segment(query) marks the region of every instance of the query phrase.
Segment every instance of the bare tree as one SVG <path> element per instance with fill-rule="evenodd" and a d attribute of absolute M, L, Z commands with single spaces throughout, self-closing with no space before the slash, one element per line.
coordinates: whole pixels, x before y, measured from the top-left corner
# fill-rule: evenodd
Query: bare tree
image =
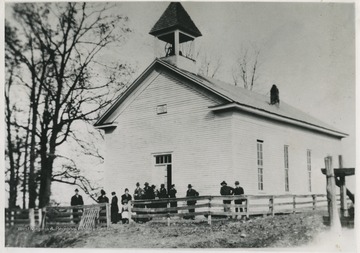
<path fill-rule="evenodd" d="M 51 182 L 57 179 L 53 174 L 54 161 L 57 157 L 57 148 L 71 138 L 76 135 L 72 125 L 77 121 L 91 121 L 95 119 L 100 111 L 106 107 L 124 86 L 113 74 L 106 80 L 97 76 L 96 71 L 99 66 L 96 62 L 100 62 L 98 54 L 111 43 L 121 42 L 131 30 L 127 26 L 127 17 L 110 15 L 108 11 L 114 6 L 96 3 L 89 5 L 85 3 L 19 3 L 12 6 L 14 16 L 16 21 L 6 22 L 6 34 L 5 39 L 7 51 L 10 57 L 19 61 L 22 74 L 18 79 L 23 79 L 23 84 L 28 88 L 31 113 L 29 132 L 30 139 L 29 158 L 29 208 L 34 207 L 36 196 L 35 166 L 37 152 L 40 157 L 40 172 L 39 207 L 44 207 L 49 203 L 51 191 Z M 117 75 L 128 75 L 128 67 L 125 63 L 117 64 Z"/>
<path fill-rule="evenodd" d="M 247 49 L 243 49 L 235 64 L 233 68 L 232 73 L 234 84 L 236 86 L 242 84 L 245 89 L 247 89 L 252 90 L 258 77 L 259 60 L 260 50 L 256 49 L 257 48 L 252 48 L 252 50 Z"/>
<path fill-rule="evenodd" d="M 220 73 L 222 65 L 222 60 L 221 55 L 219 55 L 215 53 L 210 53 L 206 52 L 201 48 L 199 48 L 196 53 L 196 58 L 199 62 L 199 74 L 209 77 L 213 78 L 217 76 Z"/>

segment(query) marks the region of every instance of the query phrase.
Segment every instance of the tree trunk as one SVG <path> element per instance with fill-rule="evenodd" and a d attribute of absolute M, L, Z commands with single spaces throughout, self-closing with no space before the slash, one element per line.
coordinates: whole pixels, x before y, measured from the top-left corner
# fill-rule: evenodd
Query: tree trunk
<path fill-rule="evenodd" d="M 36 204 L 37 193 L 36 190 L 37 187 L 35 175 L 36 150 L 36 135 L 37 113 L 37 103 L 35 99 L 35 88 L 34 86 L 31 92 L 31 98 L 30 98 L 32 106 L 32 118 L 31 123 L 32 129 L 31 127 L 30 150 L 29 172 L 29 208 L 35 208 Z"/>

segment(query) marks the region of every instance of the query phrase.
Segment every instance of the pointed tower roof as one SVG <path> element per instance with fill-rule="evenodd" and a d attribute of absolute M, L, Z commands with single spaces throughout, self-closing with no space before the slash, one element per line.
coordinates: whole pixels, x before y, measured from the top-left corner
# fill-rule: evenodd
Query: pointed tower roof
<path fill-rule="evenodd" d="M 180 2 L 171 2 L 160 18 L 153 27 L 149 33 L 155 36 L 165 32 L 170 31 L 175 29 L 179 29 L 190 34 L 195 37 L 198 37 L 202 35 L 201 33 L 192 20 L 186 11 L 183 7 Z"/>

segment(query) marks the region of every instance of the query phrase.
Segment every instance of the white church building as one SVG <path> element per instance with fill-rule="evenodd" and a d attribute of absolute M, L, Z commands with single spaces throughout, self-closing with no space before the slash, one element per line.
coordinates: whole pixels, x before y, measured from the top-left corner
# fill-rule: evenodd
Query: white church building
<path fill-rule="evenodd" d="M 220 183 L 224 180 L 232 187 L 237 179 L 247 194 L 298 194 L 325 193 L 326 179 L 320 169 L 324 167 L 324 157 L 330 155 L 336 158 L 342 154 L 341 140 L 348 135 L 283 102 L 270 105 L 270 98 L 242 88 L 197 74 L 195 61 L 190 54 L 186 54 L 181 51 L 184 44 L 189 45 L 190 51 L 194 49 L 195 40 L 201 33 L 180 3 L 171 3 L 149 33 L 154 37 L 158 48 L 166 45 L 167 51 L 163 56 L 156 51 L 157 57 L 97 121 L 94 126 L 104 130 L 106 147 L 105 158 L 105 189 L 119 191 L 124 188 L 135 189 L 135 182 L 155 184 L 158 188 L 162 182 L 168 187 L 174 183 L 178 191 L 178 197 L 184 196 L 189 182 L 202 195 L 219 195 Z M 338 165 L 334 158 L 334 168 Z"/>

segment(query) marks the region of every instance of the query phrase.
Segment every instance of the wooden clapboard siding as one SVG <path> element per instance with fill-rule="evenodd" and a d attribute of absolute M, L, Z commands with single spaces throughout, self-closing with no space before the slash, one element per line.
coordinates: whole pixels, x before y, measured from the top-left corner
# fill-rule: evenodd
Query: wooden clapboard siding
<path fill-rule="evenodd" d="M 247 194 L 274 194 L 325 193 L 325 179 L 320 170 L 324 165 L 324 157 L 330 155 L 337 157 L 341 152 L 341 143 L 339 138 L 327 135 L 248 113 L 237 111 L 212 112 L 208 107 L 225 103 L 223 99 L 165 68 L 158 68 L 152 71 L 116 109 L 110 118 L 117 127 L 106 132 L 105 179 L 106 177 L 105 189 L 122 193 L 128 187 L 132 194 L 136 182 L 143 184 L 146 180 L 151 184 L 151 169 L 154 165 L 154 153 L 172 153 L 172 178 L 178 191 L 178 197 L 184 196 L 189 182 L 203 195 L 219 195 L 220 182 L 225 179 L 229 185 L 234 186 L 234 181 L 239 180 Z M 257 191 L 257 140 L 263 140 L 264 166 L 264 191 Z M 284 149 L 284 145 L 289 145 L 289 192 L 285 192 Z M 307 149 L 311 149 L 312 159 L 312 191 L 308 192 Z M 156 106 L 167 104 L 167 113 L 159 116 L 156 112 Z"/>
<path fill-rule="evenodd" d="M 284 150 L 284 145 L 289 145 L 289 177 L 290 193 L 296 194 L 301 193 L 311 193 L 308 191 L 307 168 L 307 149 L 310 149 L 312 153 L 312 193 L 325 193 L 325 178 L 321 173 L 320 168 L 324 167 L 324 156 L 331 155 L 336 158 L 341 152 L 341 144 L 339 139 L 307 130 L 280 123 L 240 112 L 233 113 L 233 137 L 235 177 L 240 181 L 247 194 L 278 194 L 285 193 Z M 258 191 L 257 186 L 257 148 L 256 143 L 258 139 L 263 140 L 264 170 L 264 191 Z"/>
<path fill-rule="evenodd" d="M 185 195 L 188 183 L 193 184 L 194 188 L 202 194 L 218 194 L 220 186 L 219 184 L 232 168 L 232 147 L 231 143 L 232 135 L 231 129 L 232 113 L 213 114 L 208 107 L 221 103 L 221 99 L 209 94 L 205 91 L 188 84 L 182 79 L 165 71 L 161 72 L 150 84 L 144 83 L 147 88 L 138 88 L 140 92 L 133 92 L 137 96 L 131 98 L 131 103 L 127 104 L 126 109 L 116 116 L 117 129 L 106 135 L 106 188 L 110 191 L 122 192 L 127 187 L 132 193 L 138 180 L 142 185 L 145 181 L 151 182 L 151 169 L 153 165 L 153 154 L 159 152 L 172 152 L 173 181 L 176 185 L 179 197 Z M 167 114 L 156 115 L 156 106 L 167 103 Z"/>

